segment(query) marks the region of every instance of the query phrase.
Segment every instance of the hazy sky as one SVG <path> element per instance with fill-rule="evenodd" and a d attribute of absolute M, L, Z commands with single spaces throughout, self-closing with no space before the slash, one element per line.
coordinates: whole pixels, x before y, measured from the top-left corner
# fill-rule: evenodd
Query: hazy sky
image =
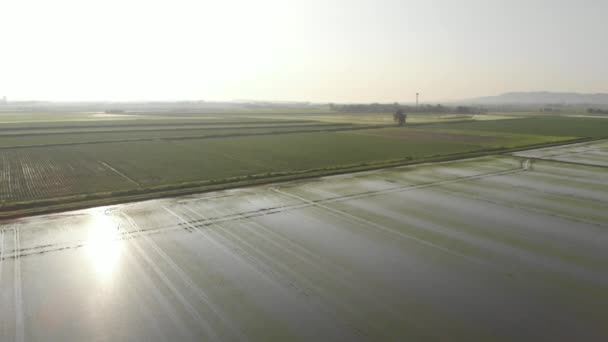
<path fill-rule="evenodd" d="M 190 99 L 221 100 L 244 99 L 332 101 L 412 101 L 417 90 L 424 100 L 455 99 L 519 90 L 540 90 L 594 92 L 608 92 L 608 0 L 501 0 L 304 0 L 300 1 L 256 0 L 0 0 L 0 94 L 12 99 L 81 100 L 161 100 Z"/>

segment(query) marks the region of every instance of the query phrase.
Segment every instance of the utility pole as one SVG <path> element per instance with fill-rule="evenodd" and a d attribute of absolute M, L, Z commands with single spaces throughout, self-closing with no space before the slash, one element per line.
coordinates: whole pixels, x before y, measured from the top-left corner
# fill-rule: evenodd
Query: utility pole
<path fill-rule="evenodd" d="M 419 93 L 416 93 L 416 107 L 420 106 L 419 105 Z"/>

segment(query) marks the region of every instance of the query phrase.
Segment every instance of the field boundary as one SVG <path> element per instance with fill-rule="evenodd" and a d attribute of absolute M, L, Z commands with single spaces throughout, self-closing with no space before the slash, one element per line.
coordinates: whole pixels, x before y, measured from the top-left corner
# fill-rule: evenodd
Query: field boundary
<path fill-rule="evenodd" d="M 328 128 L 324 129 L 322 126 L 317 129 L 312 129 L 288 131 L 275 131 L 252 133 L 238 133 L 220 134 L 208 135 L 186 136 L 160 137 L 139 138 L 131 139 L 103 140 L 91 141 L 45 144 L 20 145 L 0 147 L 0 150 L 35 148 L 84 145 L 99 144 L 138 142 L 167 141 L 192 140 L 217 139 L 239 137 L 260 136 L 279 135 L 308 133 L 333 132 L 382 128 L 395 127 L 394 125 L 371 125 L 367 126 L 345 127 Z"/>
<path fill-rule="evenodd" d="M 102 161 L 99 161 L 99 163 L 100 163 L 107 168 L 125 179 L 137 185 L 138 186 L 142 186 L 139 183 L 127 176 L 123 173 L 117 170 L 108 164 Z"/>
<path fill-rule="evenodd" d="M 31 130 L 44 130 L 90 128 L 109 128 L 132 127 L 161 127 L 172 126 L 176 127 L 181 126 L 186 126 L 194 124 L 199 125 L 212 126 L 225 125 L 229 126 L 234 125 L 261 125 L 282 124 L 309 123 L 311 124 L 317 122 L 313 120 L 274 120 L 240 121 L 236 120 L 232 121 L 214 121 L 206 122 L 201 120 L 197 121 L 190 119 L 190 121 L 186 120 L 179 122 L 140 122 L 136 123 L 132 122 L 128 122 L 111 124 L 106 123 L 86 124 L 68 125 L 60 126 L 62 125 L 32 126 L 27 126 L 15 125 L 15 127 L 0 127 L 0 131 Z"/>
<path fill-rule="evenodd" d="M 227 126 L 221 126 L 209 127 L 208 125 L 186 124 L 182 126 L 178 126 L 167 128 L 154 128 L 148 129 L 144 128 L 136 129 L 100 130 L 71 130 L 56 132 L 45 132 L 13 133 L 0 133 L 0 138 L 10 137 L 11 138 L 39 136 L 75 135 L 80 134 L 97 134 L 120 133 L 153 133 L 164 132 L 187 131 L 208 131 L 231 130 L 263 129 L 282 128 L 317 128 L 342 126 L 344 129 L 348 126 L 353 127 L 357 127 L 357 125 L 349 123 L 339 123 L 335 124 L 331 123 L 307 124 L 287 124 L 265 125 L 255 126 L 257 125 L 246 125 L 233 127 Z M 123 128 L 121 125 L 114 128 Z M 38 130 L 34 127 L 33 131 Z M 90 128 L 96 128 L 94 126 Z"/>
<path fill-rule="evenodd" d="M 325 124 L 297 125 L 288 126 L 282 125 L 275 126 L 257 127 L 254 126 L 238 128 L 244 129 L 285 128 L 310 127 L 310 129 L 287 131 L 275 131 L 252 133 L 236 133 L 184 136 L 148 137 L 143 138 L 125 139 L 99 140 L 42 144 L 17 145 L 9 146 L 0 146 L 0 150 L 35 148 L 47 147 L 68 146 L 99 144 L 139 142 L 166 141 L 193 140 L 213 139 L 239 137 L 279 135 L 309 133 L 351 131 L 388 128 L 397 127 L 393 124 L 380 124 L 372 125 L 366 124 L 332 123 Z M 82 132 L 75 131 L 56 134 L 52 133 L 25 133 L 21 135 L 17 134 L 0 134 L 0 138 L 6 137 L 15 138 L 30 136 L 59 135 L 70 135 L 82 134 Z M 408 124 L 408 127 L 414 127 L 441 124 L 451 124 L 471 122 L 476 120 L 460 120 L 448 122 L 434 122 L 412 123 Z M 206 130 L 211 131 L 225 129 L 237 129 L 237 128 L 224 127 L 220 128 L 210 128 L 192 129 L 193 131 L 200 130 Z M 162 130 L 162 132 L 180 131 L 181 129 L 174 129 Z M 142 130 L 141 132 L 160 132 L 161 130 Z M 112 133 L 117 133 L 130 132 L 125 130 L 112 131 Z M 90 131 L 93 133 L 99 133 L 106 134 L 111 132 Z M 346 126 L 344 127 L 334 127 L 336 126 Z"/>
<path fill-rule="evenodd" d="M 515 152 L 546 147 L 559 146 L 607 139 L 603 138 L 579 138 L 556 142 L 536 144 L 511 148 L 497 148 L 425 158 L 414 160 L 408 159 L 350 165 L 337 166 L 320 169 L 303 170 L 291 172 L 276 172 L 223 179 L 173 184 L 151 187 L 112 192 L 103 192 L 68 196 L 56 198 L 6 204 L 0 207 L 0 220 L 10 219 L 43 214 L 132 202 L 218 191 L 230 189 L 289 182 L 335 175 L 364 172 L 413 165 L 469 159 L 493 155 L 503 155 Z"/>
<path fill-rule="evenodd" d="M 534 157 L 530 157 L 517 155 L 513 155 L 513 157 L 517 158 L 535 160 L 547 162 L 551 162 L 567 164 L 582 166 L 587 167 L 594 167 L 599 168 L 608 169 L 608 166 L 604 165 L 595 164 L 578 162 L 572 161 L 561 160 L 548 158 Z"/>

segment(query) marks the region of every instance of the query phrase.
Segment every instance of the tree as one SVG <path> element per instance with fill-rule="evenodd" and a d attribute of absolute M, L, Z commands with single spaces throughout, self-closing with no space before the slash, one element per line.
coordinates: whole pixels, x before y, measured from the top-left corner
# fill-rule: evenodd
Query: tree
<path fill-rule="evenodd" d="M 399 109 L 393 114 L 393 118 L 396 123 L 398 123 L 398 126 L 404 126 L 406 122 L 406 118 L 407 116 L 404 111 L 403 109 Z"/>

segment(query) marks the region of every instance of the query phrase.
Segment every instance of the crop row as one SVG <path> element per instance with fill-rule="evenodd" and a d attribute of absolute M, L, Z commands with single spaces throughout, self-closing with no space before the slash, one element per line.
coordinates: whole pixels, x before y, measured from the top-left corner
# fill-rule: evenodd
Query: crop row
<path fill-rule="evenodd" d="M 71 195 L 88 191 L 103 190 L 94 188 L 99 185 L 104 186 L 113 182 L 118 186 L 124 186 L 125 180 L 98 162 L 87 158 L 75 158 L 69 161 L 56 158 L 52 150 L 32 149 L 16 151 L 0 151 L 0 203 L 26 201 Z"/>

